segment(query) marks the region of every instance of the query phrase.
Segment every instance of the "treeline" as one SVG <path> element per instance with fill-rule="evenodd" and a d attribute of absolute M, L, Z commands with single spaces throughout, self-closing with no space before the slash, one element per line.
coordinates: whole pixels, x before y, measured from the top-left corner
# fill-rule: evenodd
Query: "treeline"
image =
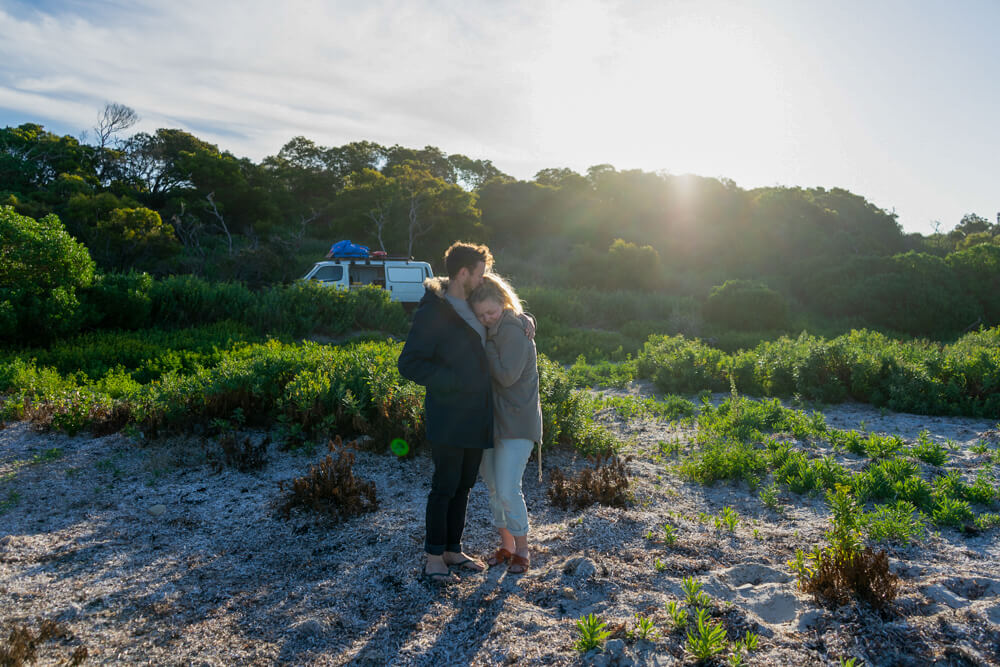
<path fill-rule="evenodd" d="M 98 273 L 137 271 L 155 275 L 192 274 L 214 281 L 239 281 L 255 288 L 298 278 L 335 241 L 346 237 L 371 247 L 430 260 L 439 272 L 441 251 L 456 238 L 488 242 L 498 256 L 498 267 L 522 286 L 534 285 L 658 291 L 703 302 L 725 298 L 726 310 L 707 306 L 706 317 L 727 320 L 735 329 L 792 331 L 804 316 L 849 326 L 870 326 L 918 336 L 952 337 L 971 327 L 1000 324 L 1000 227 L 974 214 L 966 215 L 950 233 L 904 234 L 893 214 L 844 189 L 774 187 L 744 190 L 729 180 L 646 172 L 596 165 L 582 174 L 563 168 L 544 169 L 525 182 L 500 172 L 490 161 L 428 148 L 386 147 L 365 140 L 328 148 L 299 136 L 259 163 L 237 156 L 179 129 L 125 135 L 136 119 L 130 108 L 109 104 L 89 144 L 30 123 L 0 130 L 0 202 L 37 221 L 55 213 L 73 238 L 85 245 Z M 742 281 L 717 296 L 725 281 Z M 748 317 L 732 317 L 741 308 Z"/>

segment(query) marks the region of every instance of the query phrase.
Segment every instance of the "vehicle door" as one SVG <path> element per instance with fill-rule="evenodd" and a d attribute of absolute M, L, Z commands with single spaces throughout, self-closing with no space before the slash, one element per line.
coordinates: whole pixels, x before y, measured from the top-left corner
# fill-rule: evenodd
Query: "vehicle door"
<path fill-rule="evenodd" d="M 423 279 L 429 275 L 422 265 L 411 265 L 393 266 L 386 266 L 387 283 L 393 301 L 410 302 L 419 302 L 424 294 Z"/>

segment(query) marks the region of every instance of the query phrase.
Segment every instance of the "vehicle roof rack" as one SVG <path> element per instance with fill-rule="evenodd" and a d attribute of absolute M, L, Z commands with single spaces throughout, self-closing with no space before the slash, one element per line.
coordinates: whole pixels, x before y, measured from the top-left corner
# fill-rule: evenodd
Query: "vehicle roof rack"
<path fill-rule="evenodd" d="M 411 261 L 415 261 L 413 257 L 410 257 L 398 255 L 390 255 L 375 257 L 370 256 L 362 257 L 354 255 L 334 255 L 330 257 L 324 258 L 326 261 L 347 259 L 370 264 L 373 259 L 377 261 L 393 260 L 410 262 Z"/>

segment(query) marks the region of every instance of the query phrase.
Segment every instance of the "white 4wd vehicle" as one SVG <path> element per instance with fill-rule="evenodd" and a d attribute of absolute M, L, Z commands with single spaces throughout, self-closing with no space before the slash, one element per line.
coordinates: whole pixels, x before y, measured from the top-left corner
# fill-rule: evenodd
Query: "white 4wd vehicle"
<path fill-rule="evenodd" d="M 349 289 L 367 285 L 374 285 L 389 290 L 391 300 L 400 302 L 405 306 L 415 306 L 421 299 L 425 292 L 423 280 L 433 276 L 429 263 L 403 258 L 390 258 L 374 252 L 369 257 L 334 257 L 328 260 L 317 262 L 303 278 L 307 280 L 315 280 L 326 286 L 330 286 L 340 289 Z"/>

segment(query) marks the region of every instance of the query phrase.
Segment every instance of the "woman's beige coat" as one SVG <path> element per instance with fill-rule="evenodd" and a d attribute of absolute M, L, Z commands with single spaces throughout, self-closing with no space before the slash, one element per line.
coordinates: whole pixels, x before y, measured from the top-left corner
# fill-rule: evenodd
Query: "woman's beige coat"
<path fill-rule="evenodd" d="M 542 441 L 542 417 L 539 393 L 539 380 L 535 343 L 525 335 L 524 325 L 512 311 L 505 309 L 498 323 L 488 330 L 485 350 L 490 367 L 493 389 L 495 439 L 527 439 L 537 443 Z"/>

